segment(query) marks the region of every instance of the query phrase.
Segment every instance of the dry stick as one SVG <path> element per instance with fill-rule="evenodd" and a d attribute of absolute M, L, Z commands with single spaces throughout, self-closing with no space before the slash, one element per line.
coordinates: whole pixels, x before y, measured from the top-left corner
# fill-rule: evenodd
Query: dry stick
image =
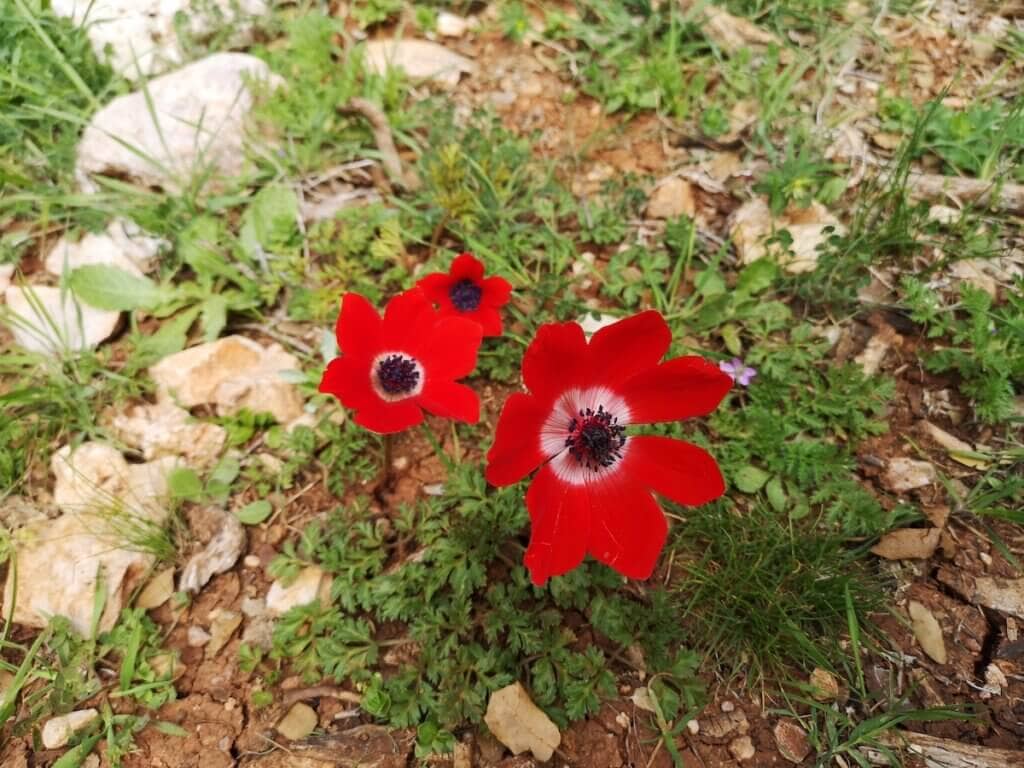
<path fill-rule="evenodd" d="M 323 697 L 336 699 L 358 705 L 362 703 L 362 698 L 359 694 L 345 690 L 337 686 L 324 685 L 297 689 L 286 692 L 283 697 L 283 702 L 286 706 L 302 700 Z"/>
<path fill-rule="evenodd" d="M 994 182 L 976 179 L 911 172 L 908 178 L 908 189 L 912 197 L 935 200 L 945 199 L 950 197 L 971 202 L 982 202 L 997 209 L 1020 215 L 1024 214 L 1024 185 L 1012 183 L 998 185 Z"/>
<path fill-rule="evenodd" d="M 413 169 L 404 172 L 392 135 L 391 127 L 383 110 L 371 101 L 359 97 L 350 99 L 345 105 L 339 106 L 339 111 L 348 112 L 355 112 L 363 116 L 370 124 L 376 144 L 380 153 L 383 166 L 392 183 L 411 191 L 418 189 L 421 182 Z"/>
<path fill-rule="evenodd" d="M 882 739 L 882 743 L 894 748 L 905 746 L 910 753 L 924 757 L 927 764 L 936 768 L 1020 768 L 1024 763 L 1024 752 L 976 746 L 908 731 L 901 731 L 897 734 L 888 734 Z M 889 764 L 875 761 L 877 756 L 868 750 L 867 758 L 875 764 Z"/>

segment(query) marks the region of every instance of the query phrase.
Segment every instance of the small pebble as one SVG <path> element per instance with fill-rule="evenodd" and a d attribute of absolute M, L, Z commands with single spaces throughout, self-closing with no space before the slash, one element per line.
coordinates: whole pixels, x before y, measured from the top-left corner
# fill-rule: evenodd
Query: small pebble
<path fill-rule="evenodd" d="M 187 642 L 190 647 L 201 647 L 207 644 L 211 639 L 211 635 L 201 627 L 197 626 L 192 626 L 188 628 L 187 637 Z"/>
<path fill-rule="evenodd" d="M 247 555 L 244 559 L 243 564 L 244 562 L 245 567 L 252 568 L 257 568 L 261 565 L 261 561 L 259 557 L 255 555 Z"/>
<path fill-rule="evenodd" d="M 735 704 L 731 701 L 726 700 L 722 702 L 720 706 L 723 713 L 729 713 L 735 711 Z"/>
<path fill-rule="evenodd" d="M 686 726 L 689 732 L 693 735 L 697 735 L 700 730 L 700 726 L 699 721 L 695 719 L 692 719 L 687 722 Z"/>

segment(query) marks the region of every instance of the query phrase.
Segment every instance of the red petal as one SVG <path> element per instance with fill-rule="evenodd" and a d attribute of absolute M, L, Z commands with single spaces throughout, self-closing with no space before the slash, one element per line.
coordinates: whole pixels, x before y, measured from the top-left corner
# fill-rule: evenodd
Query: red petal
<path fill-rule="evenodd" d="M 541 326 L 524 355 L 522 366 L 522 375 L 527 388 L 534 394 L 544 399 L 548 396 L 553 397 L 571 386 L 580 386 L 587 378 L 587 345 L 582 329 L 577 323 L 549 323 Z"/>
<path fill-rule="evenodd" d="M 635 376 L 624 384 L 620 393 L 630 408 L 630 423 L 650 423 L 679 420 L 695 416 L 705 415 L 713 410 L 732 387 L 732 379 L 713 364 L 698 356 L 687 356 L 670 360 Z"/>
<path fill-rule="evenodd" d="M 482 339 L 482 330 L 480 324 L 464 317 L 444 317 L 433 326 L 418 353 L 425 370 L 427 379 L 453 380 L 469 375 L 476 367 L 478 350 Z"/>
<path fill-rule="evenodd" d="M 660 313 L 652 310 L 633 315 L 597 331 L 590 340 L 590 359 L 603 384 L 613 386 L 628 380 L 635 375 L 657 365 L 668 350 L 671 343 L 671 331 Z"/>
<path fill-rule="evenodd" d="M 631 479 L 682 505 L 695 506 L 707 503 L 723 495 L 725 488 L 724 481 L 715 459 L 701 447 L 679 440 L 657 436 L 635 436 L 629 438 L 626 460 L 628 466 L 624 467 Z"/>
<path fill-rule="evenodd" d="M 483 280 L 482 287 L 483 291 L 481 303 L 488 306 L 497 308 L 503 306 L 508 303 L 513 289 L 511 283 L 503 278 L 497 276 L 493 276 Z"/>
<path fill-rule="evenodd" d="M 503 325 L 500 310 L 486 306 L 483 306 L 474 313 L 464 313 L 462 316 L 475 321 L 481 326 L 483 337 L 494 337 L 501 336 L 503 332 Z"/>
<path fill-rule="evenodd" d="M 524 557 L 524 562 L 534 584 L 541 585 L 550 577 L 564 574 L 582 563 L 586 550 L 591 519 L 590 502 L 585 486 L 574 486 L 560 481 L 549 467 L 545 466 L 537 473 L 526 494 L 526 501 L 531 520 L 530 541 Z"/>
<path fill-rule="evenodd" d="M 343 297 L 342 305 L 336 325 L 336 336 L 339 348 L 346 355 L 371 356 L 376 352 L 381 330 L 381 319 L 372 304 L 363 296 L 355 293 L 348 293 Z"/>
<path fill-rule="evenodd" d="M 480 404 L 479 399 L 474 390 L 467 386 L 455 382 L 431 380 L 428 378 L 426 385 L 417 399 L 420 405 L 432 414 L 439 416 L 473 424 L 479 421 Z"/>
<path fill-rule="evenodd" d="M 505 401 L 497 426 L 495 439 L 487 455 L 486 479 L 491 484 L 499 487 L 509 485 L 519 481 L 541 464 L 544 459 L 541 449 L 540 434 L 547 411 L 535 397 L 521 393 L 514 393 Z"/>
<path fill-rule="evenodd" d="M 469 252 L 461 254 L 453 260 L 449 270 L 450 279 L 454 282 L 464 279 L 468 279 L 476 283 L 480 283 L 483 280 L 485 272 L 484 265 Z"/>
<path fill-rule="evenodd" d="M 382 344 L 390 349 L 412 351 L 418 348 L 430 335 L 431 329 L 438 317 L 430 302 L 421 290 L 414 288 L 392 298 L 386 305 L 382 327 Z"/>
<path fill-rule="evenodd" d="M 370 380 L 369 360 L 348 355 L 331 360 L 324 372 L 318 390 L 323 393 L 331 394 L 338 398 L 345 407 L 356 411 L 381 399 L 373 392 Z"/>
<path fill-rule="evenodd" d="M 336 396 L 345 407 L 355 412 L 354 421 L 367 429 L 382 434 L 402 431 L 419 423 L 423 418 L 421 408 L 411 399 L 393 403 L 382 400 L 372 389 L 369 372 L 370 362 L 364 358 L 358 359 L 348 355 L 331 361 L 325 371 L 318 390 Z"/>
<path fill-rule="evenodd" d="M 442 308 L 451 307 L 449 292 L 452 281 L 450 277 L 447 273 L 433 273 L 427 275 L 418 281 L 416 285 L 432 303 L 439 304 Z"/>
<path fill-rule="evenodd" d="M 661 509 L 649 491 L 625 476 L 620 470 L 616 477 L 603 483 L 589 485 L 593 515 L 591 523 L 588 550 L 594 557 L 628 578 L 645 579 L 651 575 L 667 536 L 667 522 Z"/>
<path fill-rule="evenodd" d="M 400 432 L 417 425 L 423 421 L 423 414 L 421 409 L 412 398 L 390 404 L 377 398 L 376 402 L 361 408 L 357 411 L 353 421 L 369 430 L 382 434 Z"/>

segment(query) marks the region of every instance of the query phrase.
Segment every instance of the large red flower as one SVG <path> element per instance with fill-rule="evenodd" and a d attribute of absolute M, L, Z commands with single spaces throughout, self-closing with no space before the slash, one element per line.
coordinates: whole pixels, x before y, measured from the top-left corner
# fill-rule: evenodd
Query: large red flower
<path fill-rule="evenodd" d="M 453 261 L 448 273 L 436 273 L 425 276 L 416 285 L 438 306 L 442 315 L 453 315 L 470 319 L 480 324 L 484 336 L 500 336 L 502 332 L 502 321 L 500 308 L 509 302 L 512 286 L 506 279 L 497 276 L 485 277 L 484 265 L 470 253 L 463 253 Z"/>
<path fill-rule="evenodd" d="M 482 336 L 480 326 L 476 322 L 454 317 L 441 317 L 420 290 L 414 289 L 389 300 L 382 320 L 368 300 L 359 294 L 349 293 L 344 296 L 336 330 L 341 356 L 331 361 L 323 374 L 319 390 L 334 395 L 347 407 L 355 411 L 355 422 L 376 433 L 394 433 L 414 426 L 423 420 L 423 409 L 437 415 L 471 423 L 479 420 L 479 399 L 472 389 L 455 381 L 473 372 Z"/>
<path fill-rule="evenodd" d="M 629 578 L 649 578 L 668 533 L 666 519 L 652 492 L 684 505 L 701 505 L 724 494 L 724 481 L 715 460 L 703 449 L 683 441 L 663 437 L 626 434 L 626 426 L 684 419 L 712 412 L 732 386 L 732 379 L 702 357 L 688 356 L 660 362 L 670 346 L 671 332 L 658 312 L 648 310 L 597 331 L 588 344 L 579 323 L 543 325 L 524 355 L 522 374 L 528 393 L 513 393 L 503 406 L 494 443 L 488 454 L 487 480 L 498 487 L 515 483 L 539 467 L 525 496 L 533 530 L 524 561 L 536 585 L 579 566 L 587 552 Z"/>

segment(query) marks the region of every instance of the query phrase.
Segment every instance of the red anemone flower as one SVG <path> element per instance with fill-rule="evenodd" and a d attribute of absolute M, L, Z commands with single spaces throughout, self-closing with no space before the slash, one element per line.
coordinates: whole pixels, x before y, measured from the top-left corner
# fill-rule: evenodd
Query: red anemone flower
<path fill-rule="evenodd" d="M 469 319 L 479 323 L 483 330 L 483 337 L 500 336 L 502 332 L 502 321 L 500 308 L 509 302 L 512 286 L 506 279 L 495 276 L 484 278 L 484 265 L 470 253 L 462 253 L 452 263 L 448 273 L 436 273 L 425 276 L 416 284 L 430 300 L 439 306 L 441 315 L 453 315 Z"/>
<path fill-rule="evenodd" d="M 395 433 L 419 424 L 423 419 L 423 409 L 436 415 L 471 423 L 479 420 L 479 399 L 472 389 L 455 381 L 474 371 L 482 331 L 477 323 L 454 317 L 440 317 L 420 290 L 414 289 L 390 299 L 382 319 L 366 297 L 351 292 L 344 296 L 336 330 L 341 356 L 331 361 L 324 372 L 319 391 L 333 395 L 355 412 L 355 422 L 376 433 Z"/>
<path fill-rule="evenodd" d="M 732 386 L 732 379 L 702 357 L 686 356 L 660 362 L 671 342 L 671 332 L 659 313 L 648 310 L 597 331 L 588 344 L 578 323 L 555 323 L 542 326 L 523 357 L 522 374 L 528 392 L 510 395 L 500 415 L 495 441 L 487 456 L 487 480 L 496 487 L 514 484 L 539 467 L 525 496 L 533 530 L 524 561 L 535 585 L 578 567 L 587 552 L 625 576 L 644 580 L 651 574 L 667 535 L 667 521 L 652 492 L 684 505 L 697 506 L 724 494 L 724 482 L 716 462 L 706 451 L 689 443 L 664 437 L 626 434 L 626 426 L 679 420 L 712 412 Z"/>

